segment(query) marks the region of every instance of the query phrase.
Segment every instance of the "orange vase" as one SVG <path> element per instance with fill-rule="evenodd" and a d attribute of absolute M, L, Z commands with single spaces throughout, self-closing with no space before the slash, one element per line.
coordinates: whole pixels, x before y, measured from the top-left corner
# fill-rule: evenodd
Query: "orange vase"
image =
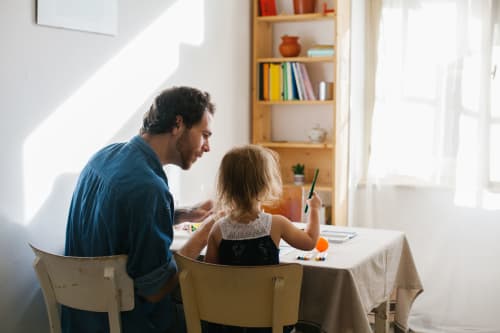
<path fill-rule="evenodd" d="M 280 54 L 284 57 L 295 57 L 299 55 L 301 50 L 301 46 L 298 42 L 299 37 L 297 36 L 293 36 L 285 35 L 281 37 L 282 41 L 280 45 L 279 46 L 279 50 Z"/>
<path fill-rule="evenodd" d="M 316 0 L 294 0 L 293 2 L 294 10 L 294 14 L 302 14 L 313 13 L 315 12 Z"/>

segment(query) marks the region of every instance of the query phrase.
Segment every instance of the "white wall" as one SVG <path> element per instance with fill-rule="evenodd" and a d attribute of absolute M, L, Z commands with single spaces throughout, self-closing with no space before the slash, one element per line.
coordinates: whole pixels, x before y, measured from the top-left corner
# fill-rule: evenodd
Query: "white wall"
<path fill-rule="evenodd" d="M 500 211 L 469 207 L 461 207 L 454 204 L 454 191 L 445 189 L 397 186 L 360 187 L 355 194 L 352 225 L 404 231 L 407 236 L 425 292 L 418 296 L 412 307 L 409 323 L 411 328 L 417 332 L 433 333 L 450 332 L 476 332 L 485 333 L 500 332 L 500 320 L 498 313 L 500 294 L 500 269 L 497 264 L 500 251 L 498 236 L 500 232 Z"/>
<path fill-rule="evenodd" d="M 210 92 L 217 106 L 211 152 L 196 163 L 190 171 L 170 170 L 173 189 L 180 204 L 189 204 L 204 199 L 211 194 L 217 166 L 224 152 L 232 146 L 249 142 L 250 2 L 229 0 L 208 1 L 198 0 L 153 0 L 145 1 L 119 0 L 119 33 L 115 37 L 76 31 L 43 27 L 35 24 L 35 0 L 1 0 L 0 5 L 0 150 L 2 154 L 0 168 L 0 332 L 48 332 L 45 308 L 31 264 L 33 256 L 26 242 L 31 241 L 52 250 L 61 250 L 64 244 L 65 223 L 70 197 L 80 168 L 93 152 L 110 142 L 127 140 L 137 133 L 143 114 L 155 94 L 163 88 L 175 85 L 191 85 Z M 178 8 L 182 2 L 190 5 L 189 11 Z"/>

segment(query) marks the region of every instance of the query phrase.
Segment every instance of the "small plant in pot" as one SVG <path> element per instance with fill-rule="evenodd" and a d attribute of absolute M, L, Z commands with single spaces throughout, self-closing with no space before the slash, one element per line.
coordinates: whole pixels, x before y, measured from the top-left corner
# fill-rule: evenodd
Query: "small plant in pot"
<path fill-rule="evenodd" d="M 298 163 L 292 166 L 292 170 L 294 174 L 294 184 L 297 185 L 303 185 L 304 183 L 304 173 L 305 165 L 303 164 Z"/>

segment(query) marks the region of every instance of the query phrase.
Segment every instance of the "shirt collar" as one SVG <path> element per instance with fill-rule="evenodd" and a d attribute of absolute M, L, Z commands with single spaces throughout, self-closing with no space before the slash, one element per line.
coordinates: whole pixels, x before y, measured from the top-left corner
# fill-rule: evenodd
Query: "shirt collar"
<path fill-rule="evenodd" d="M 145 156 L 149 165 L 155 169 L 156 173 L 160 175 L 167 181 L 167 176 L 166 178 L 165 172 L 159 158 L 156 153 L 152 148 L 140 135 L 135 135 L 129 142 L 129 144 L 134 146 L 140 150 Z"/>

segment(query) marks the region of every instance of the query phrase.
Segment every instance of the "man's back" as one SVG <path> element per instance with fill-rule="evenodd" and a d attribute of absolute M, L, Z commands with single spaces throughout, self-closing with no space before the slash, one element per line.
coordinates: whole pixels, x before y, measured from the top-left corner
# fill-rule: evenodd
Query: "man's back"
<path fill-rule="evenodd" d="M 65 254 L 73 256 L 102 256 L 120 254 L 128 254 L 127 271 L 133 280 L 136 294 L 134 311 L 122 313 L 123 332 L 163 332 L 169 323 L 169 317 L 164 314 L 172 312 L 172 305 L 168 296 L 160 302 L 153 304 L 148 302 L 142 297 L 156 293 L 177 270 L 169 249 L 172 241 L 173 201 L 168 189 L 168 183 L 161 164 L 154 152 L 143 139 L 138 136 L 127 143 L 113 144 L 103 149 L 92 158 L 82 172 L 73 196 L 68 219 Z M 64 308 L 62 314 L 64 332 L 107 332 L 107 314 L 92 313 Z"/>

